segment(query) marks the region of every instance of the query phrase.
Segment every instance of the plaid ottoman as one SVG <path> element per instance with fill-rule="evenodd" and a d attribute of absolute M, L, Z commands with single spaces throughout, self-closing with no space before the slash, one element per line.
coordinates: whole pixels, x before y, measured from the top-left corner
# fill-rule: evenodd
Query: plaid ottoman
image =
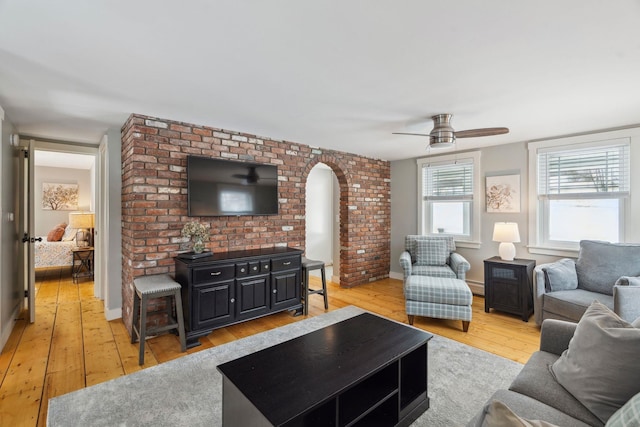
<path fill-rule="evenodd" d="M 414 316 L 419 316 L 445 319 L 462 320 L 464 332 L 467 332 L 472 316 L 472 293 L 465 281 L 461 279 L 413 275 L 406 278 L 404 292 L 409 324 L 413 324 Z"/>

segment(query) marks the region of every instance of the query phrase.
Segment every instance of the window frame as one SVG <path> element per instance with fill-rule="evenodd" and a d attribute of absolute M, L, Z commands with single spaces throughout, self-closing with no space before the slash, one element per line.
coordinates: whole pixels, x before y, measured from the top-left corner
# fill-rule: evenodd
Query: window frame
<path fill-rule="evenodd" d="M 543 152 L 580 150 L 591 148 L 604 148 L 610 146 L 626 145 L 628 150 L 627 167 L 629 166 L 631 159 L 631 137 L 627 134 L 622 134 L 618 132 L 607 132 L 609 133 L 587 135 L 569 138 L 532 142 L 528 144 L 529 158 L 529 207 L 531 214 L 529 222 L 529 242 L 528 247 L 530 253 L 547 255 L 576 257 L 579 250 L 579 242 L 552 240 L 548 238 L 550 200 L 566 200 L 580 198 L 575 196 L 559 197 L 540 197 L 538 180 L 539 176 L 539 154 Z M 630 190 L 626 195 L 621 193 L 616 196 L 598 197 L 591 196 L 588 198 L 603 199 L 615 199 L 619 201 L 618 217 L 619 221 L 618 242 L 625 242 L 626 229 L 625 225 L 629 218 L 629 205 L 628 201 Z M 627 184 L 631 186 L 632 179 L 630 169 L 627 168 Z"/>
<path fill-rule="evenodd" d="M 480 166 L 481 154 L 480 150 L 469 152 L 426 157 L 417 159 L 418 215 L 418 234 L 425 235 L 444 235 L 439 233 L 431 233 L 429 225 L 431 212 L 425 208 L 427 204 L 424 199 L 423 173 L 423 169 L 429 165 L 452 165 L 460 162 L 471 163 L 473 170 L 472 174 L 473 180 L 473 195 L 469 212 L 469 237 L 461 235 L 447 234 L 443 234 L 454 237 L 457 246 L 467 248 L 480 248 L 480 233 L 482 197 L 481 192 Z"/>

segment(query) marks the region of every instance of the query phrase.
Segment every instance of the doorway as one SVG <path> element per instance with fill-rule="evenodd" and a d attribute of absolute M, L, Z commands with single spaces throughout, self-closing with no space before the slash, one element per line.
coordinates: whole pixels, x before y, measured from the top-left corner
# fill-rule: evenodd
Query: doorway
<path fill-rule="evenodd" d="M 70 221 L 71 213 L 94 213 L 99 205 L 97 181 L 99 164 L 98 159 L 98 147 L 29 140 L 22 145 L 25 155 L 25 173 L 20 173 L 26 184 L 20 186 L 26 190 L 24 194 L 24 217 L 21 221 L 27 241 L 25 248 L 27 255 L 22 257 L 25 274 L 24 282 L 29 310 L 29 320 L 35 322 L 35 302 L 36 294 L 34 285 L 36 268 L 55 267 L 68 268 L 71 273 L 74 260 L 72 248 L 75 244 L 76 233 L 66 227 Z M 98 276 L 94 278 L 94 292 L 96 297 L 101 297 Z M 100 222 L 91 220 L 91 231 L 100 229 Z M 100 260 L 100 251 L 91 249 L 95 260 Z M 88 240 L 93 244 L 93 232 Z M 56 229 L 64 231 L 59 237 Z M 53 249 L 49 243 L 60 245 Z"/>
<path fill-rule="evenodd" d="M 339 182 L 332 168 L 323 163 L 317 163 L 308 174 L 306 185 L 305 218 L 306 222 L 305 243 L 305 256 L 311 259 L 324 261 L 327 277 L 334 283 L 340 283 L 340 193 Z M 313 270 L 310 274 L 320 274 L 320 270 Z"/>

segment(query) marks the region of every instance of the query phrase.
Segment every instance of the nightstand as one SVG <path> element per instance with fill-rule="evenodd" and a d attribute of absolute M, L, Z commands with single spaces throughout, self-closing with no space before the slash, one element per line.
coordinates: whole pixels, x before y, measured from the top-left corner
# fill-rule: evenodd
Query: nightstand
<path fill-rule="evenodd" d="M 78 247 L 72 249 L 73 258 L 72 271 L 72 278 L 74 283 L 77 283 L 78 279 L 84 277 L 89 277 L 93 278 L 94 274 L 94 247 Z"/>
<path fill-rule="evenodd" d="M 527 321 L 533 312 L 533 298 L 532 294 L 533 286 L 533 270 L 536 264 L 535 260 L 523 259 L 515 259 L 511 261 L 507 261 L 495 256 L 484 261 L 485 312 L 489 312 L 490 308 L 509 313 L 521 315 L 523 321 Z"/>

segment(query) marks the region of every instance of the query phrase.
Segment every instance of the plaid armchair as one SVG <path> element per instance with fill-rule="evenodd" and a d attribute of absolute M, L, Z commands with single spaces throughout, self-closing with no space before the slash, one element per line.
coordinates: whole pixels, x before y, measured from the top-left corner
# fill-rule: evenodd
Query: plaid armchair
<path fill-rule="evenodd" d="M 407 235 L 405 238 L 405 250 L 400 257 L 400 263 L 403 269 L 405 284 L 407 278 L 412 275 L 451 278 L 456 278 L 462 280 L 466 280 L 466 273 L 470 268 L 470 264 L 463 256 L 456 252 L 455 242 L 452 237 L 446 236 L 437 236 Z"/>

